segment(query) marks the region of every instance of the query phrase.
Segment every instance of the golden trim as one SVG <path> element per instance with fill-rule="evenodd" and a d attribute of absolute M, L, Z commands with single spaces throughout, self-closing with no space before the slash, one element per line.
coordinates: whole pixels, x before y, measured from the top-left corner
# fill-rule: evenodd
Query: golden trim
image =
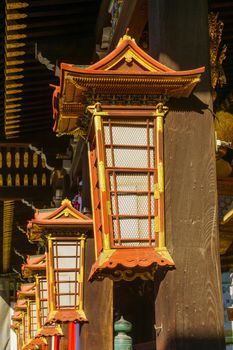
<path fill-rule="evenodd" d="M 37 320 L 36 327 L 37 333 L 40 330 L 41 326 L 41 320 L 40 315 L 41 311 L 40 306 L 40 291 L 39 293 L 40 287 L 40 280 L 42 277 L 37 274 L 33 277 L 35 277 L 36 289 L 36 312 Z M 45 278 L 44 276 L 43 278 Z"/>
<path fill-rule="evenodd" d="M 84 284 L 83 286 L 84 280 L 84 265 L 85 247 L 85 242 L 86 236 L 84 235 L 82 235 L 80 239 L 80 249 L 81 253 L 80 260 L 80 269 L 79 282 L 80 286 L 79 301 L 78 305 L 79 309 L 79 310 L 83 310 L 83 300 Z"/>
<path fill-rule="evenodd" d="M 111 208 L 111 204 L 110 200 L 107 200 L 107 209 L 108 215 L 111 215 L 112 213 Z"/>
<path fill-rule="evenodd" d="M 98 167 L 99 183 L 99 187 L 101 192 L 106 192 L 106 188 L 105 175 L 105 166 L 103 161 L 99 161 L 98 163 Z"/>
<path fill-rule="evenodd" d="M 98 115 L 94 116 L 95 124 L 95 128 L 97 132 L 98 130 L 101 131 L 102 129 L 102 120 L 100 114 L 99 116 L 99 112 Z"/>
<path fill-rule="evenodd" d="M 93 189 L 94 187 L 93 188 L 92 171 L 91 154 L 90 148 L 90 144 L 88 141 L 88 158 L 89 172 L 90 184 L 90 188 Z M 95 210 L 93 210 L 93 225 L 94 233 L 97 232 L 95 213 Z M 97 245 L 96 234 L 94 234 L 94 238 L 95 244 L 94 243 L 95 253 L 95 258 L 96 260 L 98 255 L 97 252 Z M 94 201 L 93 190 L 90 191 L 91 195 L 91 198 L 92 208 L 94 208 Z"/>
<path fill-rule="evenodd" d="M 154 66 L 146 61 L 146 60 L 136 53 L 132 48 L 129 48 L 123 52 L 112 61 L 101 68 L 106 71 L 107 71 L 111 69 L 115 66 L 121 61 L 124 60 L 128 63 L 131 63 L 133 59 L 138 63 L 144 68 L 151 72 L 160 72 L 162 71 L 158 69 L 156 70 Z"/>
<path fill-rule="evenodd" d="M 159 234 L 159 246 L 160 248 L 165 247 L 165 232 L 160 231 Z"/>
<path fill-rule="evenodd" d="M 160 232 L 160 220 L 159 216 L 156 216 L 154 219 L 154 230 L 156 233 Z"/>
<path fill-rule="evenodd" d="M 156 111 L 153 114 L 153 116 L 157 117 L 161 117 L 163 118 L 168 112 L 169 108 L 166 106 L 161 102 L 160 102 L 156 105 L 155 109 L 156 107 Z"/>
<path fill-rule="evenodd" d="M 55 285 L 54 282 L 54 278 L 53 269 L 54 271 L 53 263 L 51 258 L 51 254 L 53 249 L 53 245 L 52 243 L 53 237 L 50 235 L 47 236 L 48 244 L 48 251 L 46 259 L 46 269 L 47 273 L 48 299 L 49 300 L 48 305 L 48 313 L 54 312 L 55 311 L 54 296 L 54 292 L 52 287 Z"/>
<path fill-rule="evenodd" d="M 4 201 L 3 204 L 3 239 L 2 248 L 3 252 L 2 257 L 3 272 L 5 273 L 9 270 L 10 262 L 10 255 L 12 236 L 12 229 L 14 213 L 14 201 Z"/>
<path fill-rule="evenodd" d="M 110 241 L 110 237 L 109 233 L 103 233 L 103 243 L 104 251 L 111 249 Z"/>
<path fill-rule="evenodd" d="M 162 162 L 159 162 L 158 165 L 158 184 L 159 192 L 162 193 L 164 192 L 164 167 Z"/>
<path fill-rule="evenodd" d="M 174 264 L 174 262 L 169 252 L 165 246 L 160 246 L 162 247 L 154 248 L 154 249 L 156 252 L 157 253 L 163 258 L 169 261 L 170 262 L 172 263 L 170 264 Z"/>
<path fill-rule="evenodd" d="M 106 262 L 110 259 L 110 258 L 116 251 L 116 249 L 112 249 L 108 248 L 110 249 L 104 249 L 104 251 L 102 251 L 98 259 L 98 263 L 100 267 Z"/>
<path fill-rule="evenodd" d="M 156 200 L 160 198 L 160 195 L 158 183 L 155 183 L 154 186 L 154 199 L 156 199 Z"/>

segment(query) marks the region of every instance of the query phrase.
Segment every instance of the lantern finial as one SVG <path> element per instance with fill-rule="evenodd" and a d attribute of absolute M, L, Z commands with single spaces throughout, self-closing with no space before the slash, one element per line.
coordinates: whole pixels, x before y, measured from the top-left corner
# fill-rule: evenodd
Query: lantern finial
<path fill-rule="evenodd" d="M 101 103 L 99 102 L 97 102 L 94 107 L 96 112 L 101 112 L 102 110 Z"/>
<path fill-rule="evenodd" d="M 157 117 L 164 117 L 168 111 L 169 108 L 166 106 L 161 102 L 160 102 L 156 105 L 155 109 L 156 107 L 156 110 L 154 114 Z"/>
<path fill-rule="evenodd" d="M 119 41 L 117 46 L 119 46 L 122 42 L 122 41 L 126 40 L 130 40 L 134 42 L 135 44 L 135 39 L 133 38 L 129 35 L 128 34 L 130 29 L 129 29 L 127 26 L 126 31 L 123 37 L 121 37 Z"/>
<path fill-rule="evenodd" d="M 71 201 L 67 198 L 66 198 L 62 201 L 62 205 L 66 204 L 71 205 Z"/>

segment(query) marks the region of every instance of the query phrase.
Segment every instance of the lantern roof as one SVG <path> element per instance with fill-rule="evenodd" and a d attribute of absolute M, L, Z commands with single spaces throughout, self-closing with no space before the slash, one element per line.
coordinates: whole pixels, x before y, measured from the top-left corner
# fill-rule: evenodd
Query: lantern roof
<path fill-rule="evenodd" d="M 18 320 L 17 318 L 17 321 L 13 320 L 13 317 L 12 319 L 13 321 L 10 327 L 12 330 L 16 331 L 19 327 L 19 322 L 17 322 Z"/>
<path fill-rule="evenodd" d="M 114 99 L 119 100 L 117 104 L 123 104 L 128 103 L 127 96 L 134 96 L 134 104 L 138 104 L 141 96 L 147 96 L 148 101 L 145 104 L 155 104 L 155 100 L 158 101 L 161 96 L 165 98 L 174 97 L 188 97 L 200 80 L 202 74 L 205 70 L 205 66 L 196 69 L 181 71 L 174 70 L 162 64 L 143 51 L 130 36 L 124 35 L 115 49 L 105 57 L 96 63 L 86 67 L 63 63 L 61 65 L 61 77 L 59 86 L 53 86 L 54 90 L 52 103 L 53 105 L 54 131 L 60 135 L 67 134 L 78 134 L 83 137 L 82 121 L 87 103 L 104 102 L 108 101 L 107 104 L 115 104 Z"/>
<path fill-rule="evenodd" d="M 32 255 L 27 256 L 26 262 L 27 263 L 22 265 L 22 272 L 23 276 L 27 278 L 32 276 L 34 274 L 45 270 L 46 268 L 46 255 L 44 254 L 40 255 Z"/>
<path fill-rule="evenodd" d="M 14 321 L 21 321 L 23 316 L 22 312 L 19 310 L 20 311 L 15 310 L 11 318 L 13 322 Z"/>
<path fill-rule="evenodd" d="M 67 84 L 64 84 L 64 80 L 67 79 L 74 84 L 78 92 L 94 92 L 95 90 L 99 93 L 118 93 L 122 94 L 126 93 L 143 94 L 162 94 L 175 97 L 188 97 L 196 85 L 200 81 L 200 77 L 206 68 L 202 67 L 196 69 L 183 71 L 176 71 L 162 64 L 154 59 L 142 50 L 130 36 L 124 35 L 115 50 L 96 63 L 85 68 L 81 68 L 78 66 L 65 63 L 61 64 L 62 75 L 60 92 L 67 88 Z"/>
<path fill-rule="evenodd" d="M 31 339 L 27 345 L 22 349 L 25 350 L 32 350 L 40 348 L 38 347 L 46 346 L 47 344 L 47 342 L 45 338 L 43 337 L 39 337 L 41 338 L 35 338 Z"/>
<path fill-rule="evenodd" d="M 45 211 L 43 210 L 36 210 L 34 218 L 29 222 L 28 226 L 29 230 L 34 224 L 41 226 L 59 226 L 63 227 L 70 226 L 74 226 L 78 228 L 92 228 L 92 223 L 93 223 L 92 219 L 77 210 L 73 207 L 69 199 L 64 199 L 61 206 L 58 208 L 53 208 Z"/>
<path fill-rule="evenodd" d="M 19 299 L 26 298 L 35 297 L 35 287 L 36 289 L 35 283 L 23 283 L 22 285 L 21 283 L 21 288 L 17 293 L 17 295 Z"/>
<path fill-rule="evenodd" d="M 14 310 L 18 311 L 22 310 L 26 310 L 27 308 L 27 303 L 26 299 L 17 299 L 17 301 L 14 305 Z"/>

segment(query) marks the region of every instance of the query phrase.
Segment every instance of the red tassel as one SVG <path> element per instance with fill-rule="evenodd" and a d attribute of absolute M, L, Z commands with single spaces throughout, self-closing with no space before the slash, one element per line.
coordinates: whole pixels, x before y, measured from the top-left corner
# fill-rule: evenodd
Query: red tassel
<path fill-rule="evenodd" d="M 59 350 L 59 338 L 56 334 L 54 337 L 54 350 Z"/>
<path fill-rule="evenodd" d="M 69 331 L 68 335 L 69 333 L 68 338 L 68 350 L 73 350 L 73 322 L 69 322 Z"/>

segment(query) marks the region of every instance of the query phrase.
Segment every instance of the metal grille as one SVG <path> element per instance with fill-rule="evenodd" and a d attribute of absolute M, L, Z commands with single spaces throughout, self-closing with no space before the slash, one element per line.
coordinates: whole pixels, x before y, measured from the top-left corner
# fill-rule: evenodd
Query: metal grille
<path fill-rule="evenodd" d="M 39 280 L 39 284 L 40 300 L 40 307 L 41 325 L 43 326 L 45 323 L 47 318 L 48 312 L 48 294 L 47 281 L 45 277 L 41 277 Z"/>
<path fill-rule="evenodd" d="M 25 344 L 27 344 L 29 339 L 29 335 L 28 324 L 28 317 L 27 313 L 25 313 L 24 320 L 24 334 Z"/>
<path fill-rule="evenodd" d="M 154 134 L 155 127 L 153 119 L 141 120 L 122 120 L 104 120 L 104 137 L 106 164 L 106 171 L 110 194 L 112 226 L 112 240 L 113 246 L 122 247 L 131 246 L 150 246 L 155 245 L 154 220 L 156 205 L 154 197 L 154 187 L 156 172 L 156 158 Z"/>
<path fill-rule="evenodd" d="M 75 308 L 79 303 L 79 283 L 76 282 L 79 281 L 80 265 L 80 241 L 76 240 L 72 241 L 72 240 L 67 241 L 63 240 L 53 240 L 53 251 L 54 271 L 55 291 L 56 308 L 58 309 Z"/>
<path fill-rule="evenodd" d="M 19 328 L 19 335 L 20 339 L 23 339 L 23 325 L 20 321 Z"/>
<path fill-rule="evenodd" d="M 30 301 L 30 332 L 31 330 L 30 338 L 34 338 L 36 334 L 37 323 L 36 312 L 36 302 L 34 301 Z"/>

